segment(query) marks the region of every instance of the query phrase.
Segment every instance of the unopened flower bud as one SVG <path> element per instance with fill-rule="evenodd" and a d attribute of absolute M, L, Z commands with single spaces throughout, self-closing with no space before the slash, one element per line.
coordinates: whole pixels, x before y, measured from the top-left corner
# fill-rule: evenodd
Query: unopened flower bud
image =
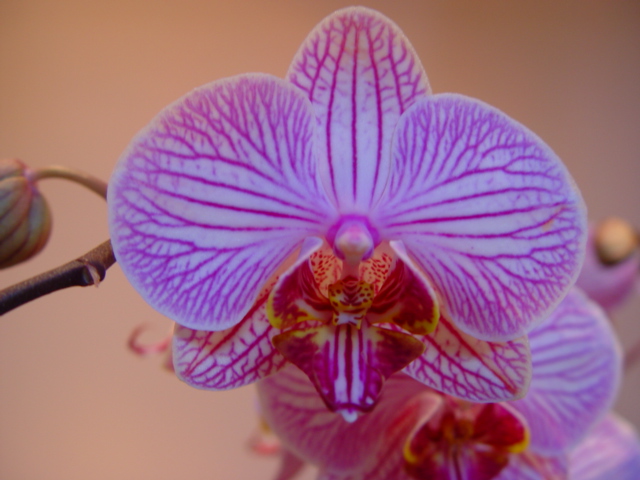
<path fill-rule="evenodd" d="M 613 217 L 603 220 L 595 231 L 595 245 L 597 254 L 601 262 L 606 265 L 615 265 L 629 258 L 640 246 L 640 237 L 629 223 L 619 218 Z"/>
<path fill-rule="evenodd" d="M 41 250 L 47 242 L 51 228 L 51 217 L 49 208 L 45 200 L 30 177 L 28 168 L 20 161 L 16 159 L 0 160 L 0 268 L 5 268 L 29 259 Z"/>

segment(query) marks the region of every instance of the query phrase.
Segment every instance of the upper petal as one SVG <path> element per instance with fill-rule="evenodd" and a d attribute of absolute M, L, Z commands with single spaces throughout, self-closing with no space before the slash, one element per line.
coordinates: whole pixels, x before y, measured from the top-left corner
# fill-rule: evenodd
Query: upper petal
<path fill-rule="evenodd" d="M 629 423 L 610 413 L 592 429 L 589 433 L 571 453 L 569 467 L 571 480 L 636 480 L 640 471 L 640 441 L 637 434 Z"/>
<path fill-rule="evenodd" d="M 448 94 L 433 96 L 419 101 L 400 119 L 394 138 L 392 168 L 386 193 L 372 219 L 378 226 L 383 239 L 400 239 L 430 279 L 442 300 L 441 307 L 446 316 L 467 333 L 486 340 L 503 341 L 523 335 L 558 303 L 575 280 L 582 260 L 586 235 L 585 210 L 581 196 L 561 161 L 536 135 L 489 105 L 461 96 Z"/>
<path fill-rule="evenodd" d="M 195 90 L 162 111 L 132 142 L 119 161 L 110 182 L 108 196 L 110 233 L 117 259 L 129 280 L 148 303 L 180 324 L 193 328 L 219 330 L 235 325 L 249 311 L 261 288 L 306 236 L 322 233 L 333 212 L 318 180 L 313 150 L 314 126 L 312 107 L 300 92 L 282 80 L 264 74 L 248 74 L 217 81 Z"/>
<path fill-rule="evenodd" d="M 618 388 L 621 372 L 621 357 L 620 348 L 608 320 L 600 308 L 574 288 L 557 308 L 552 315 L 530 333 L 529 338 L 531 349 L 533 372 L 531 384 L 526 397 L 511 404 L 525 416 L 531 428 L 531 450 L 549 454 L 565 451 L 574 446 L 611 406 Z"/>
<path fill-rule="evenodd" d="M 387 18 L 375 11 L 361 7 L 350 7 L 333 13 L 316 26 L 301 46 L 290 67 L 287 78 L 307 95 L 313 104 L 318 126 L 318 152 L 328 193 L 343 212 L 350 213 L 354 211 L 365 214 L 381 195 L 388 176 L 391 138 L 400 114 L 420 98 L 430 92 L 426 75 L 414 50 L 400 29 Z"/>

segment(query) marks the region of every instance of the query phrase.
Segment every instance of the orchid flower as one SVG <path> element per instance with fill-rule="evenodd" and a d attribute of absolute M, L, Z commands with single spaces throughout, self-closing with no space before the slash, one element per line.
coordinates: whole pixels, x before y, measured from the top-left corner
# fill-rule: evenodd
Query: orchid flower
<path fill-rule="evenodd" d="M 352 423 L 347 423 L 326 411 L 309 381 L 296 369 L 287 369 L 258 383 L 262 413 L 287 450 L 289 459 L 296 458 L 317 465 L 323 480 L 390 479 L 474 480 L 565 479 L 572 462 L 571 452 L 579 452 L 586 435 L 610 409 L 616 393 L 621 372 L 621 352 L 610 325 L 602 310 L 578 290 L 573 290 L 552 314 L 530 333 L 533 374 L 530 391 L 523 399 L 513 402 L 475 404 L 437 393 L 409 377 L 397 374 L 388 379 L 377 409 Z"/>
<path fill-rule="evenodd" d="M 115 254 L 127 278 L 149 304 L 176 322 L 173 347 L 176 374 L 193 387 L 215 390 L 233 388 L 260 380 L 292 362 L 309 376 L 327 406 L 350 420 L 374 407 L 385 379 L 401 369 L 432 388 L 472 401 L 495 401 L 522 397 L 530 380 L 530 358 L 525 334 L 557 305 L 574 282 L 582 260 L 586 231 L 583 201 L 562 162 L 535 134 L 494 108 L 458 94 L 432 95 L 425 73 L 411 45 L 396 25 L 375 11 L 356 6 L 338 11 L 321 22 L 302 44 L 284 80 L 265 74 L 247 74 L 219 80 L 197 89 L 163 110 L 131 143 L 115 168 L 108 194 L 110 232 Z"/>

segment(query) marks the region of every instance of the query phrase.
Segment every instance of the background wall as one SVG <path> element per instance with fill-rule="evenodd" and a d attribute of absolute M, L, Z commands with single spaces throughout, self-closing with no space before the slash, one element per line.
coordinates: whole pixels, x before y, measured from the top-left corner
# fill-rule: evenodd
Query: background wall
<path fill-rule="evenodd" d="M 0 480 L 168 479 L 269 479 L 276 461 L 251 455 L 245 445 L 256 425 L 253 388 L 217 393 L 194 391 L 160 368 L 161 358 L 138 359 L 124 347 L 129 332 L 143 321 L 154 326 L 147 340 L 161 339 L 171 324 L 139 299 L 116 265 L 98 289 L 71 289 L 38 301 L 0 318 Z M 19 157 L 34 166 L 63 163 L 107 179 L 119 155 L 134 135 L 164 106 L 200 84 L 242 72 L 257 71 L 283 76 L 294 53 L 310 29 L 332 10 L 349 4 L 344 1 L 182 1 L 178 2 L 33 0 L 0 0 L 0 157 Z M 362 1 L 388 15 L 405 31 L 421 57 L 435 92 L 460 92 L 495 105 L 539 134 L 566 162 L 582 190 L 594 220 L 613 214 L 625 217 L 640 228 L 640 156 L 640 2 L 539 1 Z M 78 256 L 107 238 L 105 202 L 75 185 L 51 179 L 41 185 L 54 211 L 54 230 L 48 249 L 31 263 L 0 272 L 0 288 Z M 628 373 L 617 409 L 639 426 L 640 366 Z M 640 340 L 637 299 L 620 313 L 618 320 L 625 346 Z"/>

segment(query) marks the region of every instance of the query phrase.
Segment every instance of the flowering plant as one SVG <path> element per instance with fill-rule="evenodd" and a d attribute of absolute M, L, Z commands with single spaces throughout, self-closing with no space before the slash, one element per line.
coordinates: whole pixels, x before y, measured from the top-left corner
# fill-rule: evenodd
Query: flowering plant
<path fill-rule="evenodd" d="M 118 163 L 108 189 L 109 221 L 115 254 L 130 282 L 152 306 L 177 322 L 173 347 L 176 373 L 189 384 L 206 389 L 232 388 L 267 377 L 291 361 L 308 375 L 327 406 L 350 420 L 374 407 L 385 379 L 401 369 L 428 386 L 457 397 L 475 401 L 497 401 L 518 398 L 525 394 L 531 369 L 526 333 L 556 306 L 576 279 L 582 258 L 586 233 L 583 200 L 562 163 L 536 135 L 490 106 L 457 94 L 432 95 L 419 60 L 402 32 L 384 16 L 363 7 L 340 10 L 319 23 L 301 46 L 284 81 L 265 74 L 240 75 L 203 86 L 168 107 L 135 138 Z"/>
<path fill-rule="evenodd" d="M 578 292 L 567 295 L 580 268 L 586 233 L 583 202 L 564 166 L 536 135 L 492 107 L 459 95 L 433 95 L 419 61 L 403 33 L 384 16 L 364 8 L 348 8 L 331 15 L 313 30 L 298 52 L 285 80 L 262 74 L 240 75 L 201 87 L 164 110 L 131 144 L 121 158 L 109 188 L 110 227 L 117 256 L 129 279 L 150 304 L 176 321 L 172 361 L 167 362 L 186 383 L 206 389 L 232 388 L 259 380 L 266 414 L 287 445 L 284 479 L 302 464 L 300 456 L 320 465 L 326 478 L 451 476 L 479 478 L 544 477 L 600 478 L 610 468 L 622 478 L 637 466 L 638 446 L 633 433 L 618 418 L 606 415 L 619 377 L 617 351 L 599 312 L 594 313 Z M 34 183 L 47 176 L 82 178 L 75 172 L 33 172 L 14 160 L 2 175 L 6 218 L 0 251 L 9 252 L 0 268 L 25 260 L 44 246 L 49 232 L 49 212 Z M 637 277 L 638 237 L 632 229 L 628 247 L 601 255 L 583 269 L 582 285 L 610 309 L 627 298 Z M 115 259 L 108 241 L 97 256 L 82 257 L 75 263 L 75 285 L 97 284 Z M 300 419 L 300 401 L 309 402 L 293 438 L 272 401 L 278 395 L 288 415 Z M 80 181 L 104 197 L 106 185 L 86 179 Z M 606 283 L 583 274 L 588 268 L 609 274 Z M 593 468 L 594 451 L 605 453 Z M 286 396 L 299 387 L 300 399 Z M 306 453 L 307 440 L 318 447 Z"/>

